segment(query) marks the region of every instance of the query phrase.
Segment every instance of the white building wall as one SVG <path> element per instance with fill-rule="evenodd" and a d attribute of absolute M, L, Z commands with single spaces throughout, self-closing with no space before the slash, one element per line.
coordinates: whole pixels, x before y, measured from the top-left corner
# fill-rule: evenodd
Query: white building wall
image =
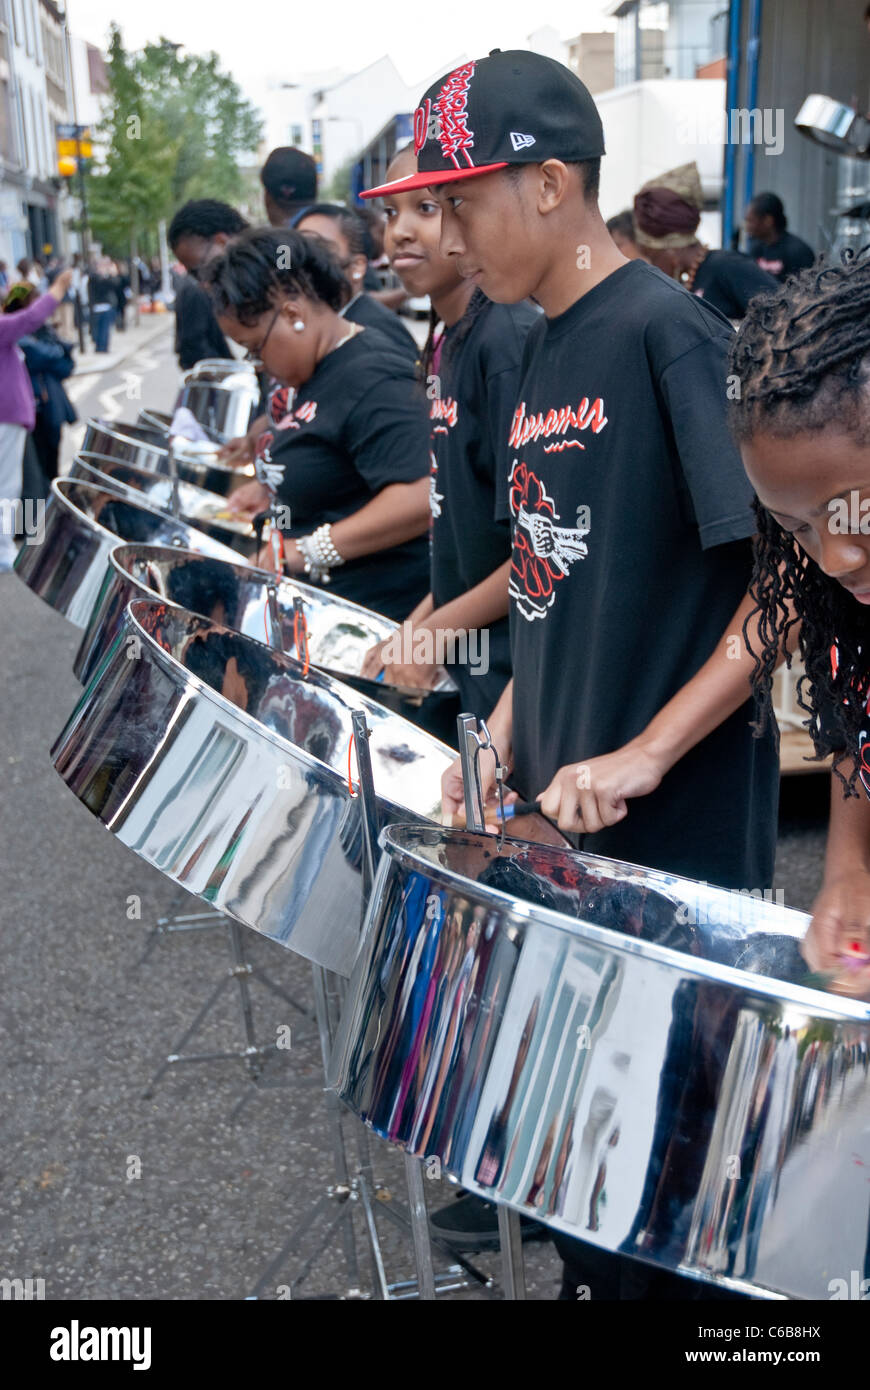
<path fill-rule="evenodd" d="M 719 79 L 682 81 L 668 79 L 631 84 L 595 96 L 603 121 L 607 154 L 602 163 L 601 206 L 605 219 L 632 205 L 635 194 L 646 180 L 693 159 L 697 162 L 705 194 L 713 199 L 721 196 L 723 161 L 722 117 L 725 99 L 725 83 Z M 706 215 L 702 227 L 702 238 L 719 246 L 721 237 L 716 218 Z"/>

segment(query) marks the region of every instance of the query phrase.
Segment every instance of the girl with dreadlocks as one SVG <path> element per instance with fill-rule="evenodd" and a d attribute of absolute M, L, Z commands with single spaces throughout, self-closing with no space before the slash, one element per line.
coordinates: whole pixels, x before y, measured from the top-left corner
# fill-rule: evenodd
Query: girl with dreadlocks
<path fill-rule="evenodd" d="M 839 265 L 818 264 L 787 283 L 778 294 L 752 303 L 732 348 L 732 368 L 741 389 L 732 416 L 747 473 L 756 490 L 758 529 L 751 593 L 755 601 L 755 638 L 746 637 L 756 660 L 754 682 L 761 733 L 771 721 L 773 673 L 795 635 L 806 671 L 797 694 L 818 756 L 834 753 L 830 827 L 823 885 L 803 949 L 812 967 L 832 974 L 831 988 L 855 997 L 870 996 L 870 646 L 870 248 Z"/>
<path fill-rule="evenodd" d="M 425 187 L 383 198 L 386 211 L 385 247 L 392 266 L 411 295 L 430 295 L 432 308 L 428 338 L 422 355 L 421 374 L 429 404 L 430 426 L 431 591 L 408 618 L 401 645 L 401 661 L 385 643 L 371 650 L 365 670 L 374 676 L 383 667 L 388 681 L 427 689 L 444 663 L 458 686 L 463 708 L 483 717 L 494 708 L 509 678 L 508 583 L 511 549 L 509 522 L 495 519 L 497 489 L 507 492 L 507 460 L 497 447 L 507 436 L 516 401 L 524 336 L 539 317 L 529 304 L 495 305 L 460 276 L 452 259 L 439 253 L 441 211 Z M 412 146 L 398 153 L 387 171 L 390 182 L 417 172 Z M 478 635 L 480 644 L 467 640 L 471 631 Z"/>

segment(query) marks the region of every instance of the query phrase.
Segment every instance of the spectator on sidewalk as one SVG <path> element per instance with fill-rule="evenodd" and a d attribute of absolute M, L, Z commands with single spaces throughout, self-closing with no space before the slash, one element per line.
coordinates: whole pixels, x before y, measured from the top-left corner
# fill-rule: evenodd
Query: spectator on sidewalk
<path fill-rule="evenodd" d="M 78 417 L 66 394 L 63 382 L 74 371 L 73 344 L 61 338 L 47 321 L 40 328 L 19 338 L 19 346 L 24 356 L 34 395 L 36 417 L 32 435 L 45 486 L 38 495 L 45 496 L 52 479 L 58 475 L 58 454 L 63 425 L 74 422 Z M 20 313 L 39 297 L 33 287 L 25 285 L 18 287 L 19 293 L 10 292 L 5 305 L 5 314 Z"/>
<path fill-rule="evenodd" d="M 0 259 L 0 293 L 4 298 L 10 286 L 7 262 Z"/>
<path fill-rule="evenodd" d="M 228 243 L 249 226 L 244 218 L 228 204 L 214 200 L 205 199 L 189 201 L 175 214 L 168 229 L 167 238 L 172 251 L 188 273 L 177 280 L 175 305 L 176 323 L 175 348 L 181 369 L 186 371 L 205 358 L 231 358 L 235 356 L 217 322 L 209 297 L 197 282 L 199 273 L 209 262 L 222 253 Z"/>
<path fill-rule="evenodd" d="M 103 354 L 109 351 L 111 331 L 116 306 L 113 264 L 108 257 L 101 257 L 88 277 L 88 299 L 91 322 L 91 332 L 96 352 Z"/>
<path fill-rule="evenodd" d="M 14 534 L 14 509 L 21 495 L 22 477 L 22 461 L 26 436 L 35 424 L 35 403 L 30 379 L 18 343 L 22 337 L 37 330 L 53 314 L 71 282 L 71 270 L 59 274 L 50 290 L 18 313 L 0 315 L 0 510 L 0 570 L 9 570 L 15 557 Z"/>

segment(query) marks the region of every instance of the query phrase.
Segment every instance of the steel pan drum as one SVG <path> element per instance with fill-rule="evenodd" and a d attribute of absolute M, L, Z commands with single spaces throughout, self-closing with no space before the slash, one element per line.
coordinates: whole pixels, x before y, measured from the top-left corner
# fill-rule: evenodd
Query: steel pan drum
<path fill-rule="evenodd" d="M 569 850 L 509 842 L 499 855 L 494 836 L 400 825 L 383 831 L 381 861 L 331 1064 L 331 1084 L 373 1130 L 420 1157 L 434 1157 L 467 1188 L 585 1241 L 740 1291 L 826 1300 L 835 1280 L 866 1269 L 870 1191 L 870 1007 L 809 988 L 798 945 L 809 919 L 769 902 Z"/>
<path fill-rule="evenodd" d="M 120 540 L 140 543 L 151 542 L 177 546 L 237 562 L 236 553 L 204 533 L 153 508 L 111 490 L 68 479 L 54 479 L 45 511 L 44 538 L 40 545 L 23 544 L 13 565 L 17 574 L 41 598 L 79 628 L 86 626 L 102 587 L 110 553 Z"/>
<path fill-rule="evenodd" d="M 170 466 L 167 436 L 149 427 L 91 419 L 87 423 L 81 452 L 116 459 L 148 472 L 170 476 Z M 174 445 L 174 461 L 179 478 L 205 490 L 225 496 L 255 476 L 252 464 L 239 468 L 225 466 L 217 459 L 218 445 L 195 443 L 178 439 Z"/>
<path fill-rule="evenodd" d="M 171 478 L 138 468 L 128 463 L 96 454 L 81 452 L 74 459 L 69 476 L 97 486 L 112 488 L 134 498 L 144 499 L 149 505 L 172 514 L 173 483 Z M 201 530 L 246 557 L 253 557 L 258 551 L 257 537 L 251 523 L 229 514 L 227 498 L 179 480 L 177 485 L 178 519 Z"/>
<path fill-rule="evenodd" d="M 51 753 L 58 771 L 77 797 L 124 843 L 180 886 L 262 934 L 340 974 L 349 974 L 360 933 L 362 832 L 360 799 L 349 795 L 348 778 L 352 710 L 364 709 L 371 730 L 370 751 L 381 814 L 388 822 L 440 815 L 440 777 L 454 755 L 420 730 L 326 676 L 311 670 L 306 678 L 299 663 L 229 629 L 156 601 L 135 601 L 107 659 L 90 684 Z"/>
<path fill-rule="evenodd" d="M 176 404 L 176 409 L 186 407 L 212 438 L 222 443 L 246 433 L 255 414 L 260 400 L 260 386 L 253 364 L 237 360 L 209 359 L 196 364 L 185 376 Z"/>
<path fill-rule="evenodd" d="M 437 690 L 413 694 L 358 676 L 367 650 L 396 630 L 397 624 L 348 600 L 295 580 L 281 579 L 262 571 L 167 547 L 118 546 L 110 557 L 103 588 L 86 628 L 74 666 L 76 677 L 86 685 L 117 634 L 128 602 L 137 598 L 160 598 L 272 645 L 268 613 L 268 588 L 275 586 L 279 617 L 280 649 L 297 655 L 293 600 L 300 599 L 307 633 L 309 662 L 314 666 L 346 682 L 379 703 L 437 735 L 442 728 L 444 742 L 454 742 L 459 697 L 446 674 Z"/>

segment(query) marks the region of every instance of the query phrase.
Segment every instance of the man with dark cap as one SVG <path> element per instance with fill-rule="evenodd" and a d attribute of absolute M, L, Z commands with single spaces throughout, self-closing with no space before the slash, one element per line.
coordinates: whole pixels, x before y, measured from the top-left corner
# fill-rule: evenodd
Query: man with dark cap
<path fill-rule="evenodd" d="M 261 170 L 260 178 L 264 188 L 264 200 L 268 222 L 275 227 L 293 225 L 298 216 L 309 206 L 317 201 L 317 190 L 318 180 L 316 163 L 313 157 L 294 147 L 276 147 L 268 156 Z"/>
<path fill-rule="evenodd" d="M 728 250 L 712 250 L 698 240 L 697 231 L 704 202 L 697 164 L 691 162 L 648 181 L 635 198 L 634 213 L 636 241 L 644 258 L 733 321 L 744 318 L 748 301 L 757 294 L 774 290 L 777 282 L 748 256 Z"/>

